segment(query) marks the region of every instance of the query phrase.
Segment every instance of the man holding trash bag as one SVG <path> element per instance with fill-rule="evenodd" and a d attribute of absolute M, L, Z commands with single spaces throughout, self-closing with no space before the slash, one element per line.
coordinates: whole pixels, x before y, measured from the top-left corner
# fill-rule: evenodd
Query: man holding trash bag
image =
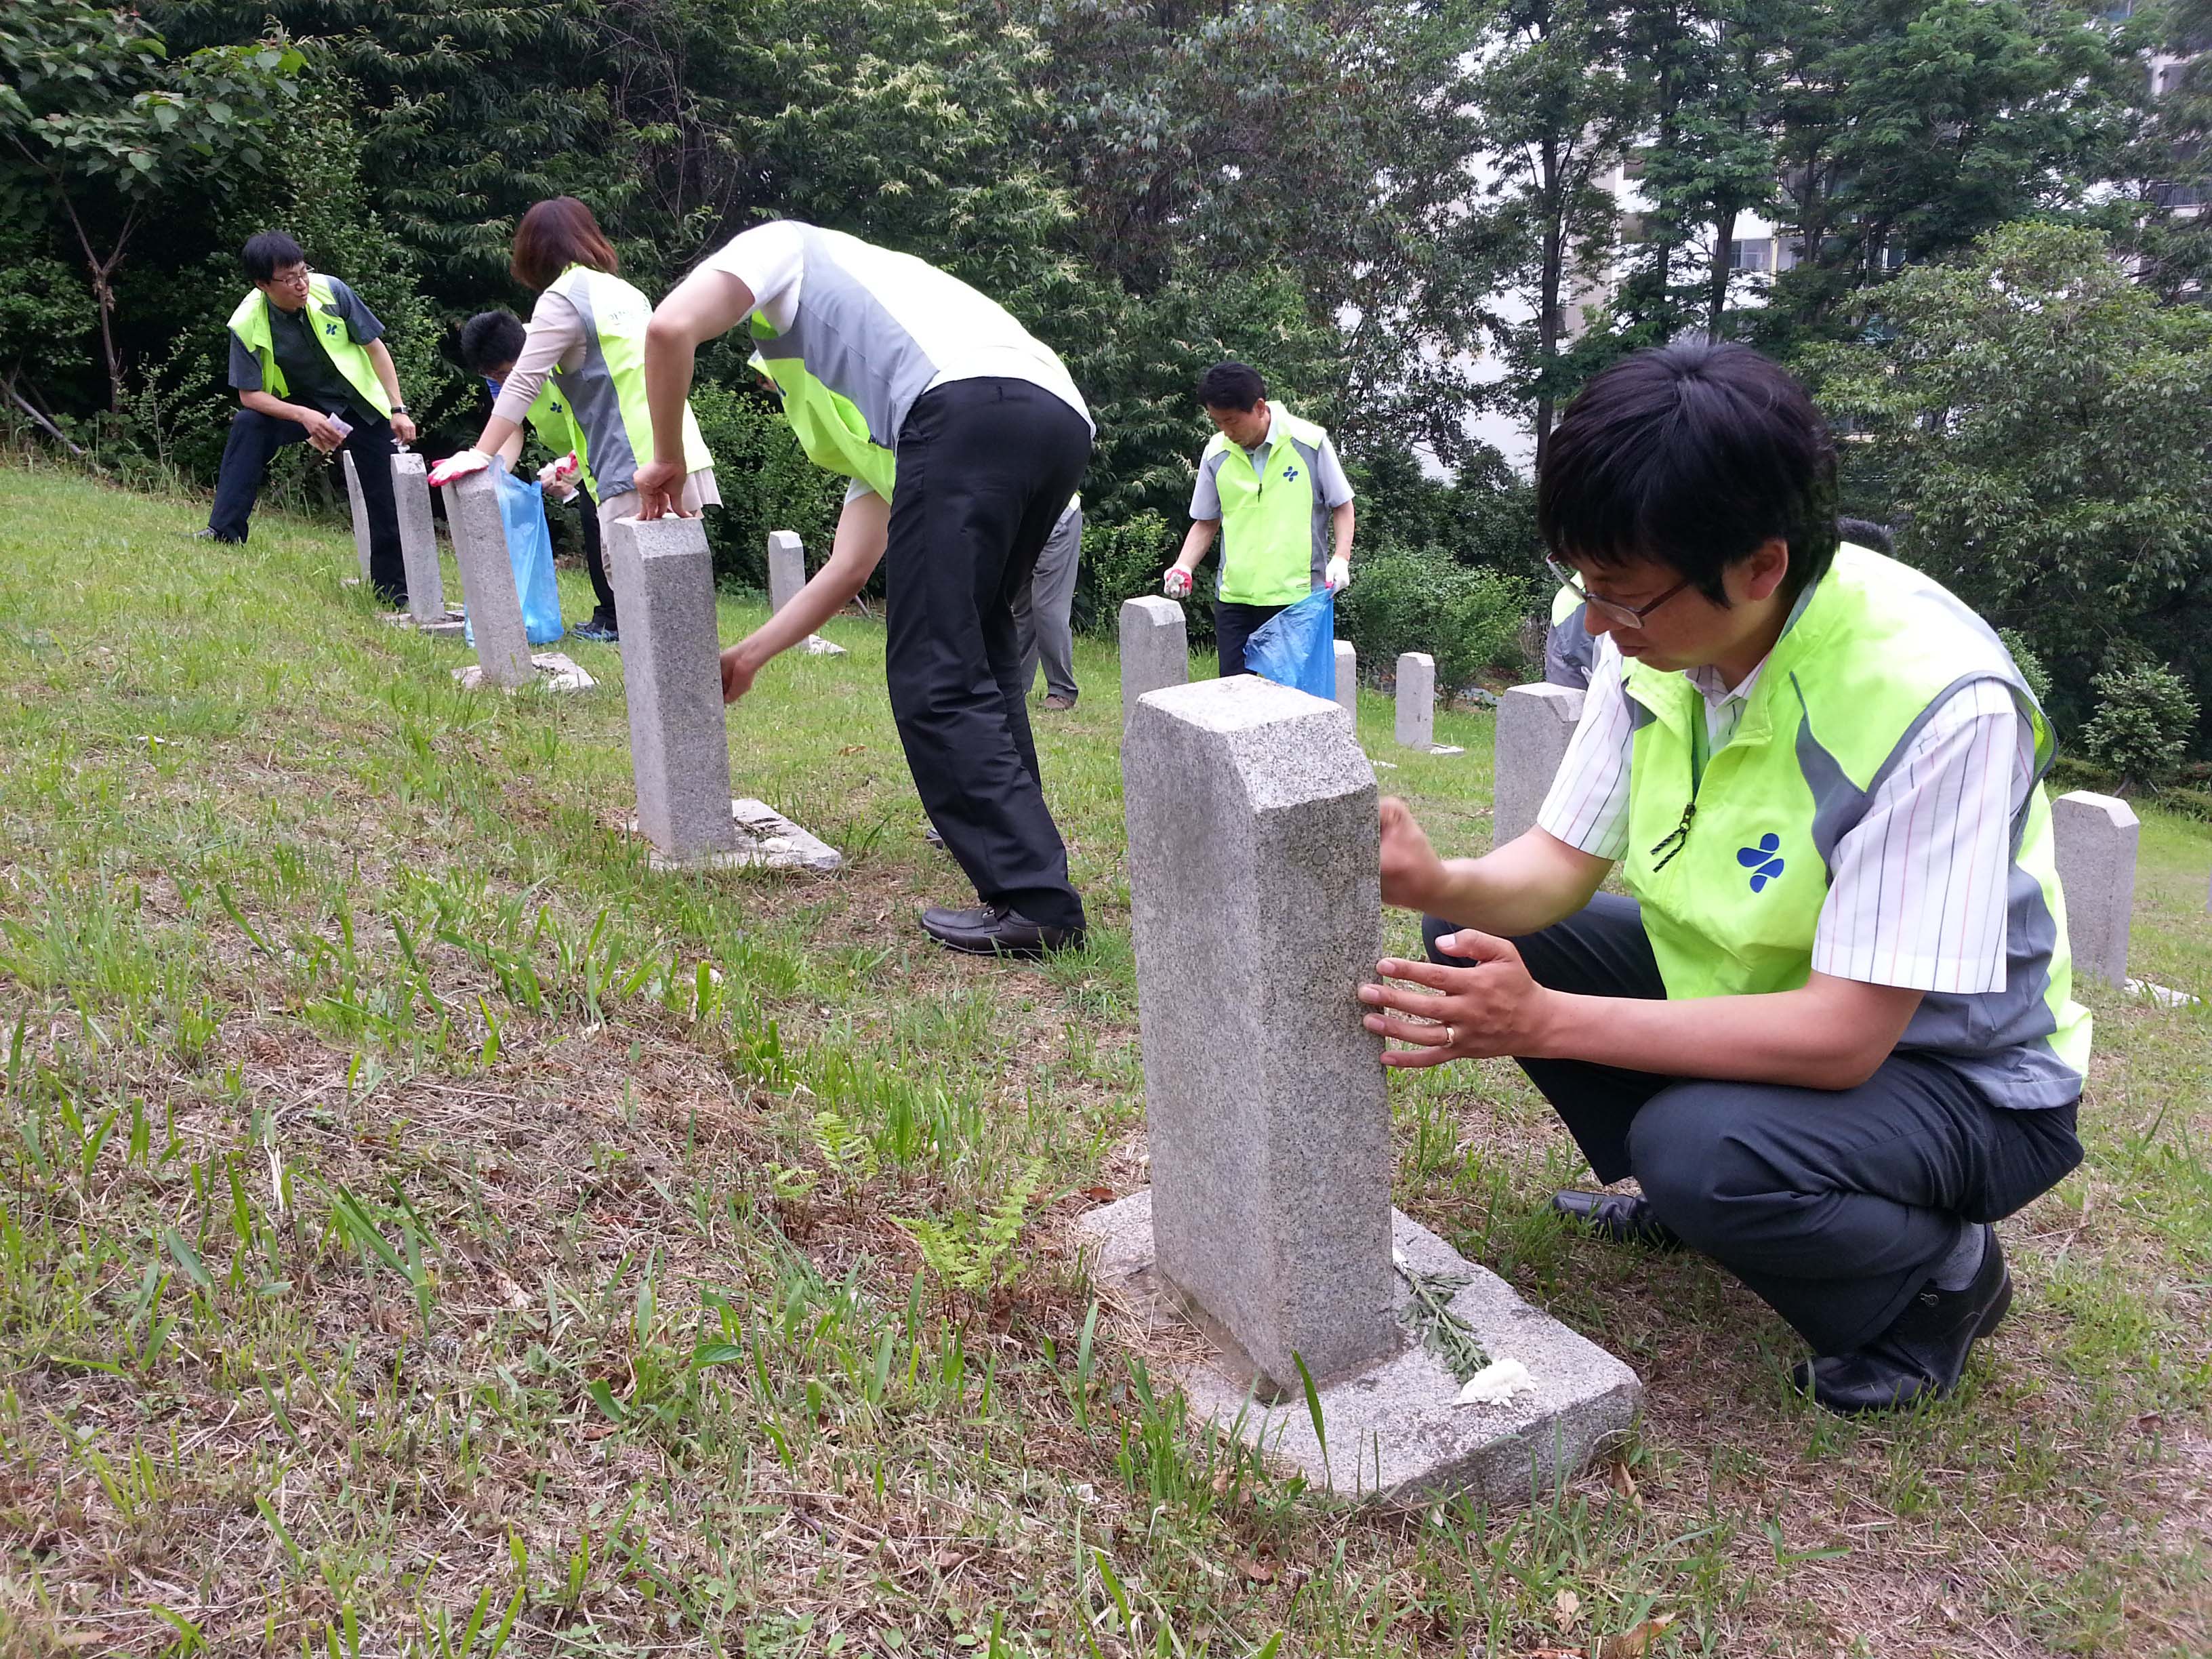
<path fill-rule="evenodd" d="M 1199 380 L 1198 397 L 1218 430 L 1202 453 L 1189 510 L 1193 523 L 1175 564 L 1164 574 L 1163 591 L 1169 598 L 1185 599 L 1193 592 L 1193 574 L 1218 532 L 1222 545 L 1215 613 L 1218 671 L 1223 678 L 1246 672 L 1245 644 L 1254 632 L 1285 608 L 1324 586 L 1340 591 L 1347 586 L 1355 521 L 1352 491 L 1324 428 L 1269 402 L 1261 374 L 1243 362 L 1225 362 L 1209 368 Z"/>

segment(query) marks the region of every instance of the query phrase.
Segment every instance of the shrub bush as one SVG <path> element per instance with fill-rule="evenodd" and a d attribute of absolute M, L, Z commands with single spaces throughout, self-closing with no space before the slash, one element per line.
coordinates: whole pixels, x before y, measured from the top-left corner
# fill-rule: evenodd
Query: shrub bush
<path fill-rule="evenodd" d="M 2177 777 L 2200 713 L 2185 682 L 2168 667 L 2151 661 L 2138 659 L 2119 663 L 2093 678 L 2091 688 L 2099 702 L 2096 714 L 2081 732 L 2082 747 L 2089 754 L 2121 775 L 2123 788 L 2131 783 L 2156 787 Z"/>
<path fill-rule="evenodd" d="M 1540 599 L 1538 585 L 1524 577 L 1462 565 L 1441 549 L 1370 546 L 1354 560 L 1352 584 L 1338 603 L 1338 635 L 1352 642 L 1370 674 L 1407 651 L 1425 651 L 1436 659 L 1440 688 L 1448 696 L 1486 672 L 1520 678 L 1528 667 L 1520 640 L 1522 623 Z"/>
<path fill-rule="evenodd" d="M 1078 629 L 1110 635 L 1115 630 L 1120 607 L 1127 599 L 1159 592 L 1162 574 L 1172 560 L 1179 543 L 1167 522 L 1158 513 L 1147 509 L 1115 522 L 1101 522 L 1086 514 L 1073 623 Z M 1194 605 L 1189 609 L 1193 635 L 1199 633 L 1203 613 L 1205 630 L 1210 633 L 1210 607 Z"/>

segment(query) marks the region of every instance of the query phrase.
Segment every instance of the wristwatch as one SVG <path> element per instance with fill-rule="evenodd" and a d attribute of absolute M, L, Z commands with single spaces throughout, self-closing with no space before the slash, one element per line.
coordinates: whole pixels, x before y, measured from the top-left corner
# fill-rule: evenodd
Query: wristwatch
<path fill-rule="evenodd" d="M 395 414 L 405 414 L 409 412 L 406 406 L 404 403 L 394 403 L 392 407 L 391 413 Z"/>

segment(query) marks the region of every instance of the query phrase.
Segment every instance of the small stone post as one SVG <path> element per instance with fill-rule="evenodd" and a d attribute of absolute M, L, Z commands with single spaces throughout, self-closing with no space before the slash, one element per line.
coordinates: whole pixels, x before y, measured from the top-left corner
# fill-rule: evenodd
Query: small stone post
<path fill-rule="evenodd" d="M 806 580 L 802 538 L 795 532 L 785 530 L 769 532 L 767 555 L 771 615 L 780 611 L 802 590 Z"/>
<path fill-rule="evenodd" d="M 398 452 L 392 459 L 392 487 L 407 586 L 410 616 L 419 627 L 447 624 L 442 586 L 442 578 L 423 456 L 411 452 Z"/>
<path fill-rule="evenodd" d="M 1332 704 L 1251 676 L 1153 690 L 1139 700 L 1126 729 L 1123 757 L 1134 945 L 1151 1159 L 1152 1227 L 1158 1272 L 1214 1336 L 1252 1364 L 1265 1389 L 1295 1395 L 1301 1386 L 1294 1355 L 1317 1381 L 1354 1371 L 1397 1348 L 1391 1261 L 1390 1122 L 1377 1038 L 1364 1030 L 1354 988 L 1372 973 L 1381 942 L 1377 793 L 1372 769 Z"/>
<path fill-rule="evenodd" d="M 1125 733 L 1140 698 L 1150 691 L 1188 683 L 1189 661 L 1184 611 L 1175 601 L 1154 594 L 1125 600 L 1118 615 Z"/>
<path fill-rule="evenodd" d="M 536 676 L 498 499 L 497 484 L 489 468 L 442 486 L 463 586 L 465 609 L 484 683 L 508 689 L 532 683 Z"/>
<path fill-rule="evenodd" d="M 1353 721 L 1356 728 L 1357 716 L 1357 652 L 1352 642 L 1342 640 L 1334 641 L 1334 701 Z"/>
<path fill-rule="evenodd" d="M 2075 974 L 2095 977 L 2118 988 L 2126 985 L 2131 911 L 2140 827 L 2138 817 L 2124 800 L 2088 792 L 2075 792 L 2058 797 L 2051 805 L 2055 861 L 2064 902 Z"/>
<path fill-rule="evenodd" d="M 1533 684 L 1511 688 L 1500 697 L 1496 713 L 1492 847 L 1501 847 L 1533 827 L 1581 716 L 1585 694 L 1580 690 L 1548 684 Z"/>
<path fill-rule="evenodd" d="M 372 573 L 372 556 L 370 528 L 354 458 L 350 451 L 341 451 L 340 455 L 349 498 L 351 525 L 357 556 L 359 577 L 363 583 L 369 581 Z"/>
<path fill-rule="evenodd" d="M 623 631 L 623 663 L 640 828 L 665 864 L 705 863 L 738 848 L 740 838 L 732 814 L 728 744 L 722 694 L 711 554 L 701 520 L 665 517 L 655 520 L 617 520 L 611 530 L 610 569 Z"/>
<path fill-rule="evenodd" d="M 1395 739 L 1399 744 L 1426 752 L 1434 749 L 1435 662 L 1431 653 L 1405 653 L 1398 658 L 1395 696 Z"/>

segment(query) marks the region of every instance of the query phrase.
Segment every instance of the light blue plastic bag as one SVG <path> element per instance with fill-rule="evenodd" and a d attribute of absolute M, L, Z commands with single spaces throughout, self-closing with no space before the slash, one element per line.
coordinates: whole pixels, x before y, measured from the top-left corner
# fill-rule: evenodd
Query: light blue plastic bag
<path fill-rule="evenodd" d="M 1334 591 L 1326 587 L 1316 591 L 1272 617 L 1252 634 L 1244 649 L 1247 671 L 1272 681 L 1297 689 L 1325 700 L 1333 700 L 1335 694 Z"/>
<path fill-rule="evenodd" d="M 524 618 L 526 639 L 534 646 L 561 640 L 564 633 L 543 495 L 536 483 L 517 478 L 495 464 L 492 470 L 497 483 L 504 532 Z M 465 628 L 465 638 L 474 644 L 472 626 Z"/>

